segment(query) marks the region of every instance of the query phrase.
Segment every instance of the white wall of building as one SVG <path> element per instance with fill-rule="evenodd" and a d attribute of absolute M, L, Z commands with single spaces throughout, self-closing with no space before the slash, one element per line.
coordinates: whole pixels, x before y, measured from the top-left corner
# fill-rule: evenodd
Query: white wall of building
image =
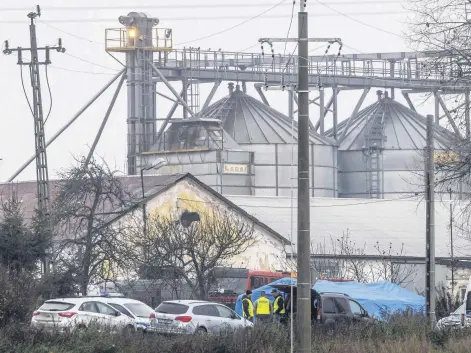
<path fill-rule="evenodd" d="M 163 214 L 167 214 L 172 211 L 177 218 L 186 208 L 190 211 L 194 211 L 203 210 L 209 208 L 219 208 L 228 210 L 237 213 L 236 209 L 231 209 L 213 194 L 202 188 L 196 183 L 189 179 L 184 179 L 166 191 L 149 200 L 147 207 L 149 216 Z M 284 246 L 280 240 L 275 237 L 266 229 L 256 224 L 255 227 L 255 233 L 257 241 L 242 254 L 233 258 L 227 265 L 229 266 L 261 270 L 271 270 L 280 269 Z M 247 223 L 252 222 L 247 217 Z"/>

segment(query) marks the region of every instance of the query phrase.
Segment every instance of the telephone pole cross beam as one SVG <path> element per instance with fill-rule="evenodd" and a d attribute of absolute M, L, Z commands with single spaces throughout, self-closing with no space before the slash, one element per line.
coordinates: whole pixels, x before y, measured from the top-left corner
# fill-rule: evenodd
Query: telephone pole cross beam
<path fill-rule="evenodd" d="M 57 46 L 38 47 L 37 42 L 35 19 L 41 16 L 40 8 L 38 4 L 36 12 L 32 12 L 27 15 L 30 20 L 30 24 L 29 28 L 30 34 L 30 48 L 10 48 L 9 42 L 5 40 L 3 53 L 9 55 L 15 52 L 18 53 L 18 66 L 30 66 L 30 76 L 33 95 L 33 103 L 30 107 L 34 120 L 35 143 L 36 163 L 37 185 L 37 209 L 41 217 L 41 221 L 44 221 L 47 228 L 45 232 L 51 232 L 50 211 L 50 196 L 45 133 L 44 129 L 43 108 L 41 91 L 39 67 L 44 64 L 46 67 L 51 63 L 50 56 L 50 51 L 65 52 L 65 48 L 62 47 L 62 40 L 59 38 Z M 48 259 L 46 255 L 43 261 L 43 272 L 44 276 L 48 276 L 49 268 Z M 25 51 L 30 52 L 31 58 L 30 62 L 25 62 L 22 55 Z M 45 51 L 45 60 L 40 62 L 38 52 Z"/>

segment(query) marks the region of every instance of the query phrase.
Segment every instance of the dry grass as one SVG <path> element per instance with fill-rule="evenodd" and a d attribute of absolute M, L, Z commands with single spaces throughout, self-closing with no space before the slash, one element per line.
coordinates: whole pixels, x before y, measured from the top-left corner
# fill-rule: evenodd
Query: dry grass
<path fill-rule="evenodd" d="M 0 331 L 0 353 L 156 353 L 286 353 L 290 351 L 289 330 L 280 332 L 271 328 L 256 328 L 252 330 L 201 336 L 190 336 L 169 338 L 156 335 L 135 335 L 128 337 L 120 335 L 102 334 L 95 332 L 88 332 L 84 335 L 53 335 L 32 331 L 29 327 L 16 325 Z M 333 337 L 327 337 L 319 331 L 313 332 L 313 353 L 455 353 L 467 353 L 471 351 L 471 338 L 468 331 L 442 332 L 432 332 L 419 322 L 410 317 L 398 319 L 390 324 L 367 329 L 352 328 L 338 333 Z"/>

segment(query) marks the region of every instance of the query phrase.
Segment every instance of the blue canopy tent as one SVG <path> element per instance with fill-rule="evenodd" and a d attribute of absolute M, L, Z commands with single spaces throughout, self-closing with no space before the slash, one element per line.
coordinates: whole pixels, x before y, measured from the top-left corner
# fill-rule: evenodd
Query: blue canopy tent
<path fill-rule="evenodd" d="M 331 282 L 323 280 L 319 280 L 314 284 L 313 289 L 320 293 L 323 292 L 332 292 L 343 293 L 358 301 L 369 313 L 377 318 L 381 318 L 384 313 L 391 313 L 409 310 L 416 312 L 423 312 L 425 307 L 425 298 L 414 293 L 395 284 L 388 282 L 367 283 L 349 282 Z M 296 279 L 284 278 L 270 284 L 254 290 L 252 298 L 253 302 L 260 297 L 260 292 L 265 291 L 269 299 L 274 300 L 270 295 L 274 285 L 296 285 Z M 237 300 L 235 310 L 240 316 L 242 313 L 242 299 L 243 295 L 240 295 Z"/>

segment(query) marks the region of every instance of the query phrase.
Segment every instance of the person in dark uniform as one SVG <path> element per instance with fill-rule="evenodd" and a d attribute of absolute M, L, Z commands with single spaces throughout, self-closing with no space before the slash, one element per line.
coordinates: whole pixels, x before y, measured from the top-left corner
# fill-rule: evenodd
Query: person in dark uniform
<path fill-rule="evenodd" d="M 243 296 L 242 301 L 242 309 L 243 317 L 252 322 L 253 322 L 254 314 L 254 309 L 253 304 L 251 299 L 252 297 L 252 292 L 251 290 L 247 290 L 245 295 Z"/>

